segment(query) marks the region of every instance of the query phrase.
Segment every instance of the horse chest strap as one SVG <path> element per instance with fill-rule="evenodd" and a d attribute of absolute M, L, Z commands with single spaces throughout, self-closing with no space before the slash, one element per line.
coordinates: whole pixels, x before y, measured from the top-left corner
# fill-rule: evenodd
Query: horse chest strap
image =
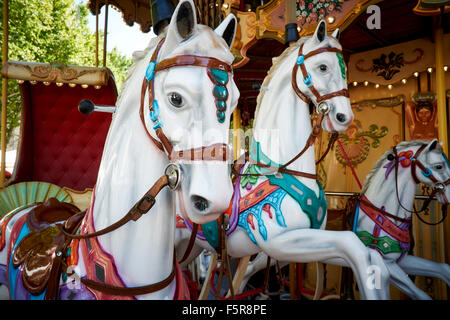
<path fill-rule="evenodd" d="M 410 239 L 408 230 L 402 230 L 390 220 L 380 212 L 371 206 L 367 199 L 367 198 L 363 197 L 360 202 L 360 209 L 364 211 L 365 214 L 377 225 L 384 231 L 395 239 L 401 242 L 409 243 Z"/>

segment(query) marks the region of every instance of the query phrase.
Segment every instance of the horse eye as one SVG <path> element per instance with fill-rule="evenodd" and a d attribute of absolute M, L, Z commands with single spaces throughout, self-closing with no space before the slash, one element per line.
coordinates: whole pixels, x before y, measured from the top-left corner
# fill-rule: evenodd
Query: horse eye
<path fill-rule="evenodd" d="M 443 169 L 443 165 L 439 164 L 433 167 L 437 170 L 442 170 Z"/>
<path fill-rule="evenodd" d="M 176 93 L 177 92 L 173 92 L 168 95 L 168 97 L 170 102 L 173 106 L 177 108 L 181 108 L 183 106 L 184 102 L 180 94 Z"/>
<path fill-rule="evenodd" d="M 327 65 L 323 64 L 322 63 L 319 67 L 320 71 L 322 72 L 326 72 L 328 68 L 327 69 Z"/>

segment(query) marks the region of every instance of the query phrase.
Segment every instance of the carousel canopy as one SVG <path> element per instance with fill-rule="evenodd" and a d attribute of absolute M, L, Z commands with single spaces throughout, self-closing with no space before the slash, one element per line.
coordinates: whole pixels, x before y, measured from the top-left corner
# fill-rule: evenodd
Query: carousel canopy
<path fill-rule="evenodd" d="M 139 24 L 141 31 L 145 33 L 149 32 L 152 26 L 152 22 L 150 6 L 150 0 L 89 0 L 87 6 L 93 15 L 98 14 L 101 8 L 107 4 L 112 6 L 117 9 L 122 13 L 123 20 L 125 21 L 128 26 L 133 26 L 135 22 Z M 173 3 L 175 4 L 178 2 L 174 0 Z"/>

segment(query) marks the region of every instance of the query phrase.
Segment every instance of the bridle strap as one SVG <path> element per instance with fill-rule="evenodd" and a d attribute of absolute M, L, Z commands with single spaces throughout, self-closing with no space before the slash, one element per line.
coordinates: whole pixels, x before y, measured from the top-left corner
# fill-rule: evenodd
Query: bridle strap
<path fill-rule="evenodd" d="M 87 287 L 100 292 L 112 295 L 121 296 L 134 296 L 148 294 L 164 289 L 166 287 L 174 280 L 176 272 L 175 267 L 176 263 L 176 255 L 174 251 L 173 256 L 173 268 L 169 276 L 161 281 L 149 285 L 133 287 L 122 287 L 114 286 L 99 282 L 87 279 L 80 278 L 80 282 Z M 69 272 L 67 264 L 63 262 L 62 265 L 62 271 L 66 273 L 69 277 L 75 273 L 75 271 Z"/>
<path fill-rule="evenodd" d="M 419 184 L 420 182 L 421 181 L 417 178 L 416 171 L 416 166 L 423 167 L 421 168 L 423 171 L 427 171 L 426 170 L 422 164 L 417 160 L 418 157 L 424 149 L 425 149 L 426 145 L 421 145 L 419 149 L 417 151 L 412 160 L 411 167 L 411 172 L 413 179 L 416 184 Z"/>
<path fill-rule="evenodd" d="M 192 230 L 188 244 L 188 245 L 183 256 L 179 262 L 180 264 L 186 260 L 189 256 L 195 243 L 196 238 L 199 226 L 198 224 L 194 223 L 193 224 L 193 230 Z"/>
<path fill-rule="evenodd" d="M 129 211 L 125 216 L 118 221 L 111 225 L 105 228 L 95 232 L 86 234 L 71 234 L 65 231 L 62 225 L 58 225 L 66 237 L 73 239 L 85 239 L 100 236 L 111 232 L 121 227 L 127 223 L 132 220 L 137 221 L 140 217 L 146 213 L 152 208 L 156 201 L 155 198 L 162 189 L 169 184 L 167 176 L 163 174 L 155 183 L 146 193 Z"/>
<path fill-rule="evenodd" d="M 299 97 L 302 100 L 307 103 L 311 102 L 311 99 L 306 96 L 299 88 L 297 82 L 297 77 L 298 67 L 299 65 L 304 79 L 310 78 L 310 76 L 307 71 L 304 61 L 309 58 L 315 55 L 327 52 L 333 52 L 342 54 L 342 50 L 336 48 L 332 48 L 324 47 L 314 50 L 310 52 L 303 56 L 303 48 L 304 44 L 301 44 L 300 49 L 299 47 L 298 57 L 303 57 L 303 60 L 301 64 L 296 63 L 293 68 L 292 73 L 292 86 L 295 92 Z M 349 97 L 348 89 L 342 89 L 338 91 L 323 95 L 320 94 L 314 86 L 311 79 L 310 79 L 310 83 L 311 83 L 308 87 L 313 94 L 316 98 L 317 103 L 330 99 L 334 97 L 341 96 Z"/>
<path fill-rule="evenodd" d="M 226 63 L 222 61 L 212 57 L 208 57 L 191 55 L 180 55 L 182 56 L 177 56 L 163 60 L 158 63 L 155 68 L 155 72 L 165 70 L 173 67 L 184 66 L 196 66 L 208 68 L 212 68 L 222 70 L 231 73 L 232 71 L 232 67 Z"/>
<path fill-rule="evenodd" d="M 145 97 L 145 92 L 148 88 L 148 96 L 149 110 L 151 113 L 155 111 L 153 106 L 155 101 L 154 92 L 154 76 L 148 80 L 144 76 L 141 93 L 140 110 L 140 118 L 146 132 L 153 142 L 161 151 L 165 150 L 170 161 L 182 160 L 227 161 L 230 153 L 226 144 L 215 144 L 207 147 L 203 147 L 179 151 L 175 151 L 172 144 L 165 134 L 161 126 L 157 126 L 154 130 L 159 141 L 151 135 L 145 123 L 144 111 Z M 153 76 L 156 72 L 169 69 L 173 67 L 194 66 L 217 69 L 232 73 L 232 67 L 228 64 L 222 61 L 212 57 L 208 57 L 191 55 L 181 55 L 166 59 L 156 63 L 159 52 L 165 39 L 162 39 L 158 44 L 150 59 L 150 63 L 155 64 L 153 71 Z"/>

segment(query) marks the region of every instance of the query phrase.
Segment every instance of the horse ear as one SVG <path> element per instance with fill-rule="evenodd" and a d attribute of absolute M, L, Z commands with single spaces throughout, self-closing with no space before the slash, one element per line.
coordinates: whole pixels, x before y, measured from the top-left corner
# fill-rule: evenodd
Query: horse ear
<path fill-rule="evenodd" d="M 166 56 L 167 53 L 172 51 L 180 42 L 187 39 L 191 37 L 195 31 L 197 26 L 197 20 L 195 6 L 192 0 L 181 0 L 178 4 L 171 19 L 170 23 L 168 27 L 167 32 L 166 39 L 163 46 L 161 56 Z"/>
<path fill-rule="evenodd" d="M 234 14 L 229 14 L 219 26 L 214 30 L 216 34 L 217 34 L 223 37 L 225 41 L 228 45 L 231 48 L 233 44 L 236 32 L 237 26 L 237 20 Z"/>
<path fill-rule="evenodd" d="M 428 151 L 432 151 L 440 147 L 440 144 L 438 144 L 438 140 L 437 139 L 433 139 L 428 145 L 426 149 L 428 149 Z"/>
<path fill-rule="evenodd" d="M 336 38 L 338 41 L 340 37 L 340 33 L 339 28 L 338 28 L 334 30 L 332 34 L 332 37 Z"/>
<path fill-rule="evenodd" d="M 313 36 L 313 38 L 317 40 L 318 42 L 322 42 L 325 38 L 327 34 L 326 22 L 323 20 L 321 20 L 318 25 Z"/>

